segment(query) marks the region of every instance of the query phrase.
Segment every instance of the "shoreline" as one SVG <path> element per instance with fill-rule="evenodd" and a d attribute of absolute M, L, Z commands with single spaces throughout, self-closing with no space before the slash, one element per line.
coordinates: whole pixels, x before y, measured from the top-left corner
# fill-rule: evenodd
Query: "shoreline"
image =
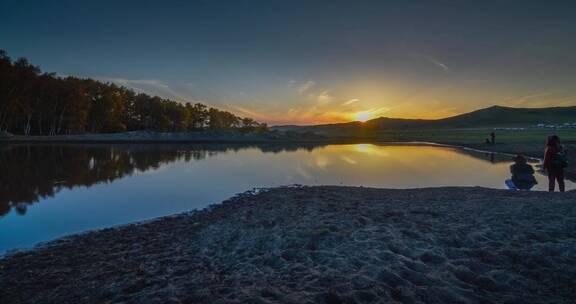
<path fill-rule="evenodd" d="M 515 192 L 474 187 L 450 187 L 415 189 L 381 189 L 357 187 L 320 186 L 316 187 L 287 187 L 264 189 L 258 193 L 244 193 L 204 209 L 73 235 L 43 244 L 30 250 L 11 253 L 0 258 L 0 302 L 21 303 L 134 301 L 160 302 L 229 303 L 249 302 L 270 303 L 371 303 L 382 300 L 405 302 L 521 302 L 525 303 L 566 302 L 576 297 L 576 267 L 573 263 L 576 259 L 576 190 L 565 193 Z"/>
<path fill-rule="evenodd" d="M 544 145 L 535 143 L 524 143 L 502 144 L 496 144 L 491 146 L 483 144 L 468 144 L 463 146 L 472 149 L 486 150 L 487 152 L 500 153 L 505 153 L 511 155 L 519 154 L 542 161 L 544 153 Z M 564 169 L 566 178 L 574 180 L 576 177 L 576 144 L 570 142 L 565 144 L 567 151 L 568 167 Z"/>
<path fill-rule="evenodd" d="M 441 140 L 429 141 L 420 139 L 403 141 L 393 140 L 388 141 L 376 138 L 362 138 L 344 137 L 340 138 L 328 137 L 289 137 L 273 133 L 246 133 L 214 131 L 179 133 L 165 133 L 134 131 L 134 132 L 99 134 L 71 135 L 45 136 L 16 136 L 0 138 L 0 145 L 21 144 L 256 144 L 290 144 L 317 145 L 344 144 L 359 144 L 363 143 L 378 144 L 397 144 L 430 145 L 444 146 L 462 149 L 469 149 L 481 152 L 507 154 L 511 156 L 519 153 L 534 159 L 542 160 L 544 151 L 543 144 L 531 141 L 523 142 L 487 144 L 483 143 L 460 142 L 449 140 Z M 565 170 L 567 178 L 576 180 L 576 153 L 568 152 L 568 166 Z M 565 142 L 569 151 L 576 150 L 576 144 L 572 142 Z"/>

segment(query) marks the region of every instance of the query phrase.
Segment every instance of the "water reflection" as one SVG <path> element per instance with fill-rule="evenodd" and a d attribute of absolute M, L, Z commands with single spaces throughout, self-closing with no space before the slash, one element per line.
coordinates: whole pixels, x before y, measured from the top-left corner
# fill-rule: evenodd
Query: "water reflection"
<path fill-rule="evenodd" d="M 11 209 L 21 215 L 25 214 L 29 205 L 54 195 L 62 189 L 66 188 L 70 189 L 80 186 L 90 187 L 99 183 L 109 183 L 137 172 L 143 172 L 157 169 L 166 164 L 177 161 L 199 161 L 218 154 L 232 151 L 236 152 L 245 149 L 256 148 L 265 153 L 275 153 L 301 150 L 310 151 L 321 146 L 312 144 L 290 145 L 231 145 L 215 144 L 211 145 L 171 144 L 157 144 L 101 145 L 97 144 L 85 145 L 17 145 L 3 146 L 0 150 L 0 167 L 2 171 L 0 175 L 0 217 L 9 213 Z"/>

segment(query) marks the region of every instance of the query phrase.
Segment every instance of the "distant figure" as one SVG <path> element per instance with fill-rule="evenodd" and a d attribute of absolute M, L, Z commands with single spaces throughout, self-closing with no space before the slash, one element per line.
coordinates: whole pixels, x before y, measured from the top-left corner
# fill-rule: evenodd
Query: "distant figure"
<path fill-rule="evenodd" d="M 485 141 L 486 144 L 488 145 L 492 144 L 491 143 L 490 139 L 486 138 Z"/>
<path fill-rule="evenodd" d="M 537 182 L 534 176 L 535 171 L 531 165 L 527 163 L 527 161 L 525 157 L 520 154 L 513 158 L 515 163 L 510 166 L 510 171 L 513 177 L 505 182 L 508 187 L 513 190 L 523 190 L 527 191 L 531 189 Z"/>
<path fill-rule="evenodd" d="M 558 183 L 560 192 L 565 192 L 564 172 L 564 168 L 567 167 L 566 152 L 561 144 L 559 137 L 556 135 L 552 135 L 547 138 L 545 151 L 544 156 L 543 169 L 547 172 L 548 176 L 549 184 L 549 192 L 553 192 L 555 189 L 555 183 Z"/>
<path fill-rule="evenodd" d="M 495 144 L 495 132 L 493 132 L 495 131 L 491 132 L 490 136 L 491 140 L 491 144 Z"/>

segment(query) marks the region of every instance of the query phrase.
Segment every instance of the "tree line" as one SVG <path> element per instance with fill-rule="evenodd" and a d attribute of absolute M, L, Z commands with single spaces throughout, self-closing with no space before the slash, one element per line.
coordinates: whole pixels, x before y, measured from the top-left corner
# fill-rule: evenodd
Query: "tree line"
<path fill-rule="evenodd" d="M 92 133 L 108 133 L 141 130 L 164 132 L 173 132 L 194 131 L 210 129 L 235 129 L 247 132 L 267 130 L 266 124 L 258 122 L 251 118 L 238 117 L 232 113 L 207 106 L 201 103 L 182 103 L 142 93 L 137 93 L 130 89 L 110 83 L 105 83 L 90 79 L 71 77 L 59 77 L 52 73 L 42 73 L 38 67 L 30 64 L 24 57 L 13 61 L 0 49 L 0 130 L 23 135 L 54 135 Z"/>

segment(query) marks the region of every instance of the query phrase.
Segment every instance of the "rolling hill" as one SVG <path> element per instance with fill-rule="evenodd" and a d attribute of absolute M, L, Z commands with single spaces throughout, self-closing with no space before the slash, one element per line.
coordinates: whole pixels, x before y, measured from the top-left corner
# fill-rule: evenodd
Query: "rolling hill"
<path fill-rule="evenodd" d="M 327 135 L 374 132 L 380 131 L 391 130 L 428 129 L 454 129 L 477 128 L 508 127 L 526 127 L 535 125 L 541 123 L 549 124 L 572 123 L 576 123 L 576 106 L 570 107 L 528 108 L 517 108 L 498 106 L 490 107 L 459 115 L 441 119 L 434 120 L 416 119 L 406 119 L 382 117 L 363 122 L 353 122 L 305 126 L 288 125 L 272 127 L 272 129 L 283 131 L 310 132 Z"/>

